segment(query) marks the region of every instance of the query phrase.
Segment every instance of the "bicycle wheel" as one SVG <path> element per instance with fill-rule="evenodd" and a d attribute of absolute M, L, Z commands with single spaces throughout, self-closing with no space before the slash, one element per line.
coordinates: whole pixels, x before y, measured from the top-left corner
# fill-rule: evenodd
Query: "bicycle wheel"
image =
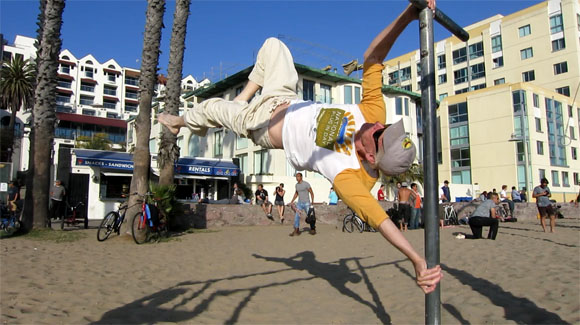
<path fill-rule="evenodd" d="M 354 229 L 354 226 L 352 218 L 353 218 L 353 215 L 347 215 L 343 220 L 343 233 L 345 230 L 349 233 L 352 233 Z"/>
<path fill-rule="evenodd" d="M 353 218 L 353 223 L 356 229 L 361 233 L 364 231 L 364 226 L 363 222 L 359 217 L 355 215 Z"/>
<path fill-rule="evenodd" d="M 113 211 L 110 211 L 105 217 L 102 221 L 98 228 L 97 237 L 98 241 L 103 241 L 107 239 L 113 231 L 114 229 L 114 225 L 116 221 L 119 216 L 117 212 Z"/>
<path fill-rule="evenodd" d="M 132 223 L 132 234 L 134 241 L 138 244 L 142 244 L 146 242 L 150 239 L 150 229 L 146 223 L 145 217 L 142 212 L 138 212 L 133 218 Z"/>
<path fill-rule="evenodd" d="M 65 211 L 62 216 L 61 223 L 60 227 L 62 231 L 64 228 L 65 220 L 67 220 L 68 216 L 68 207 L 65 207 Z"/>

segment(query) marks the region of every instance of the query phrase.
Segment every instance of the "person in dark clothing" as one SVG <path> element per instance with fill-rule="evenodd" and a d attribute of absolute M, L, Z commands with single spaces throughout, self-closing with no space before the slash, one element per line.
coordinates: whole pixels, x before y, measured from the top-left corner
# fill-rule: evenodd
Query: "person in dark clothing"
<path fill-rule="evenodd" d="M 482 238 L 482 227 L 489 226 L 490 228 L 487 239 L 495 240 L 498 232 L 499 225 L 499 221 L 496 217 L 496 213 L 495 206 L 500 202 L 497 193 L 492 193 L 491 198 L 483 202 L 478 206 L 469 219 L 468 222 L 473 233 L 474 239 L 478 239 Z"/>

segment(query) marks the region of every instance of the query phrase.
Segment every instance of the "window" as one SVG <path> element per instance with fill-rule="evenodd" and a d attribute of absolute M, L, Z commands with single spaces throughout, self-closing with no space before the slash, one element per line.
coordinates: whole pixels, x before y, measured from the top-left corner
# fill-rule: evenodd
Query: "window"
<path fill-rule="evenodd" d="M 81 95 L 80 97 L 80 101 L 79 101 L 81 105 L 93 105 L 94 101 L 94 99 L 93 97 Z M 90 114 L 85 114 L 88 115 Z"/>
<path fill-rule="evenodd" d="M 463 102 L 458 104 L 452 105 L 449 106 L 449 124 L 459 123 L 462 122 L 466 122 L 468 121 L 467 108 L 467 102 Z"/>
<path fill-rule="evenodd" d="M 556 92 L 563 95 L 570 97 L 570 91 L 569 86 L 564 86 L 566 87 L 560 87 L 555 89 Z"/>
<path fill-rule="evenodd" d="M 535 118 L 536 133 L 537 132 L 542 132 L 541 123 L 541 119 L 539 118 Z"/>
<path fill-rule="evenodd" d="M 235 157 L 237 157 L 239 161 L 240 173 L 243 174 L 248 174 L 248 154 L 242 154 Z"/>
<path fill-rule="evenodd" d="M 446 55 L 444 54 L 442 55 L 437 56 L 438 68 L 439 69 L 444 69 L 446 66 Z"/>
<path fill-rule="evenodd" d="M 467 87 L 465 88 L 459 89 L 455 91 L 456 96 L 458 94 L 460 94 L 465 93 L 469 91 L 469 88 Z"/>
<path fill-rule="evenodd" d="M 95 88 L 96 87 L 92 84 L 81 82 L 80 90 L 88 92 L 94 92 Z"/>
<path fill-rule="evenodd" d="M 551 171 L 552 181 L 552 185 L 555 186 L 560 186 L 559 175 L 558 171 Z"/>
<path fill-rule="evenodd" d="M 222 156 L 223 152 L 223 135 L 224 131 L 222 130 L 218 131 L 217 130 L 214 134 L 214 157 Z"/>
<path fill-rule="evenodd" d="M 505 78 L 502 78 L 494 80 L 494 85 L 506 84 L 505 83 Z"/>
<path fill-rule="evenodd" d="M 107 118 L 118 119 L 118 115 L 115 113 L 111 112 L 107 112 L 106 116 Z"/>
<path fill-rule="evenodd" d="M 134 99 L 138 99 L 138 93 L 137 91 L 129 90 L 127 89 L 125 93 L 125 96 L 128 98 Z"/>
<path fill-rule="evenodd" d="M 575 132 L 575 130 L 573 126 L 569 126 L 570 134 L 570 138 L 574 140 L 576 139 Z"/>
<path fill-rule="evenodd" d="M 463 62 L 465 62 L 467 59 L 467 55 L 466 48 L 460 48 L 460 49 L 453 51 L 453 64 L 457 64 Z"/>
<path fill-rule="evenodd" d="M 480 78 L 485 77 L 485 68 L 484 63 L 480 63 L 471 66 L 471 80 L 474 80 Z"/>
<path fill-rule="evenodd" d="M 538 183 L 540 183 L 541 179 L 546 178 L 546 173 L 545 169 L 539 169 L 539 176 Z"/>
<path fill-rule="evenodd" d="M 447 75 L 445 74 L 441 74 L 443 75 L 438 75 L 438 84 L 442 84 L 447 82 Z"/>
<path fill-rule="evenodd" d="M 567 62 L 565 61 L 566 62 L 561 62 L 553 65 L 554 69 L 554 75 L 556 75 L 568 72 Z"/>
<path fill-rule="evenodd" d="M 96 113 L 95 110 L 87 109 L 83 109 L 82 111 L 82 115 L 93 116 L 95 116 Z"/>
<path fill-rule="evenodd" d="M 85 69 L 85 77 L 90 78 L 92 79 L 94 75 L 94 71 L 93 68 L 87 67 L 83 68 Z"/>
<path fill-rule="evenodd" d="M 268 155 L 268 150 L 262 150 L 260 151 L 254 152 L 254 174 L 259 175 L 267 174 L 269 172 L 268 167 Z"/>
<path fill-rule="evenodd" d="M 457 167 L 469 167 L 470 165 L 470 151 L 469 147 L 465 147 L 467 148 L 451 149 L 451 166 L 452 168 Z"/>
<path fill-rule="evenodd" d="M 133 103 L 131 103 L 125 102 L 125 111 L 132 112 L 137 112 L 138 106 L 137 104 Z"/>
<path fill-rule="evenodd" d="M 401 89 L 408 91 L 412 91 L 411 86 L 412 85 L 404 85 L 406 86 L 402 86 Z"/>
<path fill-rule="evenodd" d="M 486 88 L 486 84 L 484 83 L 476 85 L 470 87 L 470 91 L 472 91 L 480 89 Z"/>
<path fill-rule="evenodd" d="M 191 157 L 196 157 L 200 156 L 201 146 L 201 141 L 200 137 L 194 134 L 192 134 L 189 139 L 188 144 L 188 155 Z"/>
<path fill-rule="evenodd" d="M 454 71 L 454 84 L 457 84 L 462 83 L 467 81 L 467 68 L 464 68 Z"/>
<path fill-rule="evenodd" d="M 564 171 L 562 173 L 562 183 L 564 187 L 568 187 L 570 186 L 569 179 L 569 173 Z"/>
<path fill-rule="evenodd" d="M 535 94 L 533 94 L 533 107 L 539 108 L 539 95 Z"/>
<path fill-rule="evenodd" d="M 502 42 L 501 35 L 498 35 L 491 38 L 492 49 L 492 53 L 502 51 Z"/>
<path fill-rule="evenodd" d="M 100 195 L 99 193 L 101 199 L 105 198 L 110 199 L 122 199 L 124 194 L 126 194 L 126 189 L 124 192 L 124 188 L 127 189 L 129 188 L 131 182 L 131 178 L 132 174 L 130 172 L 125 174 L 127 176 L 107 176 L 101 173 L 100 185 Z"/>
<path fill-rule="evenodd" d="M 521 27 L 519 27 L 519 37 L 524 37 L 530 34 L 531 34 L 531 27 L 529 24 Z"/>
<path fill-rule="evenodd" d="M 471 175 L 470 170 L 462 170 L 460 171 L 452 171 L 452 183 L 455 184 L 471 184 Z"/>
<path fill-rule="evenodd" d="M 444 94 L 440 94 L 439 97 L 439 101 L 441 101 L 448 97 L 448 94 L 446 93 L 442 93 Z"/>
<path fill-rule="evenodd" d="M 238 87 L 235 89 L 235 96 L 237 96 L 242 92 L 244 87 L 242 86 Z"/>
<path fill-rule="evenodd" d="M 520 51 L 521 59 L 522 60 L 524 60 L 533 57 L 533 51 L 532 47 L 530 47 L 525 49 L 524 49 Z"/>
<path fill-rule="evenodd" d="M 400 77 L 401 81 L 411 80 L 411 67 L 407 67 L 400 70 Z"/>
<path fill-rule="evenodd" d="M 499 56 L 501 57 L 494 58 L 492 61 L 493 61 L 493 68 L 496 68 L 503 67 L 504 63 L 503 56 Z"/>
<path fill-rule="evenodd" d="M 70 74 L 70 66 L 65 64 L 61 64 L 60 67 L 60 72 L 64 74 Z"/>
<path fill-rule="evenodd" d="M 116 75 L 112 73 L 107 73 L 107 80 L 111 82 L 115 82 L 116 80 Z"/>
<path fill-rule="evenodd" d="M 103 92 L 106 95 L 112 96 L 116 96 L 116 88 L 112 87 L 105 86 Z"/>
<path fill-rule="evenodd" d="M 344 86 L 344 104 L 353 104 L 352 95 L 352 86 Z"/>
<path fill-rule="evenodd" d="M 549 151 L 550 163 L 553 166 L 567 166 L 566 157 L 566 152 L 563 137 L 565 135 L 564 120 L 562 109 L 562 103 L 556 100 L 549 98 L 545 98 L 547 127 Z"/>
<path fill-rule="evenodd" d="M 550 30 L 551 34 L 554 34 L 563 31 L 563 23 L 562 16 L 563 15 L 560 14 L 550 17 Z"/>
<path fill-rule="evenodd" d="M 409 116 L 409 99 L 407 98 L 398 97 L 395 99 L 395 103 L 396 115 L 402 116 L 401 115 Z"/>
<path fill-rule="evenodd" d="M 236 143 L 236 149 L 246 149 L 248 146 L 248 139 L 244 137 L 237 136 Z"/>
<path fill-rule="evenodd" d="M 314 101 L 315 96 L 314 93 L 314 87 L 315 83 L 314 82 L 310 80 L 304 79 L 303 82 L 303 100 L 309 101 Z"/>
<path fill-rule="evenodd" d="M 354 89 L 354 96 L 355 104 L 360 104 L 361 100 L 361 87 L 355 86 Z"/>
<path fill-rule="evenodd" d="M 398 70 L 388 74 L 389 78 L 388 84 L 391 85 L 395 84 L 399 82 L 399 72 Z"/>
<path fill-rule="evenodd" d="M 72 84 L 70 80 L 59 79 L 58 82 L 58 87 L 69 89 L 70 89 Z"/>
<path fill-rule="evenodd" d="M 320 84 L 320 87 L 321 93 L 319 97 L 319 101 L 323 103 L 332 103 L 331 90 L 331 86 L 323 84 Z"/>
<path fill-rule="evenodd" d="M 575 147 L 571 147 L 571 156 L 573 160 L 577 160 L 578 159 L 577 152 L 577 148 Z"/>
<path fill-rule="evenodd" d="M 537 141 L 537 154 L 540 155 L 544 155 L 544 148 L 543 141 Z"/>
<path fill-rule="evenodd" d="M 530 70 L 522 73 L 522 79 L 524 82 L 528 82 L 536 80 L 535 79 L 535 75 L 534 70 Z"/>
<path fill-rule="evenodd" d="M 125 84 L 134 86 L 138 86 L 138 78 L 127 76 L 125 76 Z"/>
<path fill-rule="evenodd" d="M 451 147 L 462 145 L 469 144 L 469 128 L 467 124 L 459 126 L 450 128 L 450 143 Z"/>
<path fill-rule="evenodd" d="M 575 173 L 577 172 L 573 173 L 573 177 L 574 185 L 580 185 L 579 173 Z"/>
<path fill-rule="evenodd" d="M 555 40 L 552 41 L 552 51 L 555 52 L 560 50 L 565 49 L 565 39 L 563 38 Z"/>
<path fill-rule="evenodd" d="M 67 95 L 57 94 L 56 99 L 57 105 L 61 104 L 70 103 L 71 96 L 69 95 Z"/>
<path fill-rule="evenodd" d="M 109 109 L 116 109 L 116 102 L 112 101 L 104 100 L 103 103 L 103 107 Z"/>
<path fill-rule="evenodd" d="M 471 59 L 475 59 L 480 57 L 483 56 L 484 53 L 483 48 L 483 42 L 479 42 L 468 46 L 470 47 L 469 48 L 469 58 Z"/>

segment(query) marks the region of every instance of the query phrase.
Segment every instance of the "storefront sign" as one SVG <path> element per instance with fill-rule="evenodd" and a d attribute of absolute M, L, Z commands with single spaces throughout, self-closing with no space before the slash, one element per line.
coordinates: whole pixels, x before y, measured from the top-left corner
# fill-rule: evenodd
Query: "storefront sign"
<path fill-rule="evenodd" d="M 78 158 L 77 156 L 76 163 L 78 165 L 93 166 L 97 167 L 106 168 L 126 170 L 133 170 L 133 161 L 123 161 L 103 159 L 87 158 Z"/>

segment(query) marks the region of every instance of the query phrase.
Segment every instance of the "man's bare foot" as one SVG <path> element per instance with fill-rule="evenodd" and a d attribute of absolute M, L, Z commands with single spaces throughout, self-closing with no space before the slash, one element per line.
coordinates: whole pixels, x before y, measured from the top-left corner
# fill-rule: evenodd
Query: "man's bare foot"
<path fill-rule="evenodd" d="M 162 124 L 166 126 L 172 134 L 176 135 L 180 132 L 180 128 L 185 126 L 185 121 L 184 123 L 183 117 L 179 116 L 172 115 L 167 113 L 163 113 L 158 115 L 158 121 Z"/>

